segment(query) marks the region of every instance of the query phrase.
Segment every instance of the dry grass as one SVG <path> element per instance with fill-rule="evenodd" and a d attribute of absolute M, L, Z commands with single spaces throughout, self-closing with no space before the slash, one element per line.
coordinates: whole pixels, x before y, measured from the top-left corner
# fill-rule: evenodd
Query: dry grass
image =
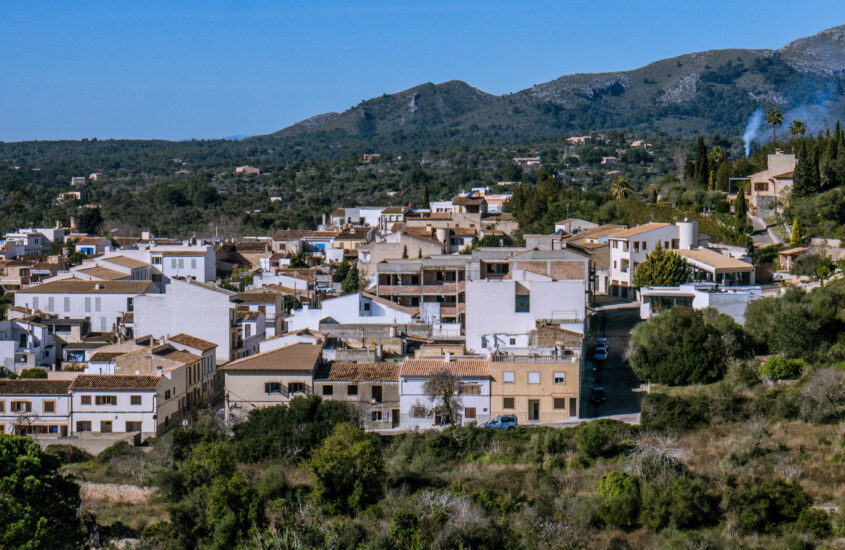
<path fill-rule="evenodd" d="M 80 507 L 81 513 L 90 512 L 97 518 L 97 522 L 102 525 L 111 525 L 117 521 L 140 531 L 146 526 L 169 519 L 166 504 L 157 500 L 144 503 L 117 503 L 100 500 L 83 500 Z"/>

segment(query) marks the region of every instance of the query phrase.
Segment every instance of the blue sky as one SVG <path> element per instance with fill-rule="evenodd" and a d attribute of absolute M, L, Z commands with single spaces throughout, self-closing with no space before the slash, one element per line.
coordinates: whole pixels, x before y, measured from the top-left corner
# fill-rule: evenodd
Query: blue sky
<path fill-rule="evenodd" d="M 296 2 L 122 1 L 9 2 L 0 3 L 0 140 L 103 138 L 209 138 L 272 132 L 314 114 L 344 110 L 366 98 L 403 90 L 421 83 L 459 79 L 490 93 L 509 93 L 571 73 L 632 69 L 665 57 L 713 48 L 776 48 L 790 41 L 845 22 L 845 2 L 822 0 L 806 3 L 779 1 L 604 1 L 514 2 L 488 1 L 368 2 L 302 1 Z"/>

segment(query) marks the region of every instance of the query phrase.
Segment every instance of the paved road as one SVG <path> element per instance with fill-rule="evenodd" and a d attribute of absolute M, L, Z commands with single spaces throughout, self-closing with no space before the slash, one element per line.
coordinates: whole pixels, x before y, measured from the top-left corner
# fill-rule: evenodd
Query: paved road
<path fill-rule="evenodd" d="M 640 382 L 634 374 L 624 357 L 628 344 L 631 329 L 640 321 L 638 308 L 626 308 L 624 309 L 611 309 L 599 312 L 594 336 L 604 336 L 608 339 L 609 349 L 608 358 L 594 375 L 588 366 L 585 375 L 585 383 L 583 387 L 582 402 L 585 406 L 581 413 L 588 418 L 613 415 L 640 413 L 640 393 L 630 391 L 640 386 Z M 588 400 L 593 386 L 603 386 L 607 393 L 607 401 L 603 404 L 590 404 Z"/>

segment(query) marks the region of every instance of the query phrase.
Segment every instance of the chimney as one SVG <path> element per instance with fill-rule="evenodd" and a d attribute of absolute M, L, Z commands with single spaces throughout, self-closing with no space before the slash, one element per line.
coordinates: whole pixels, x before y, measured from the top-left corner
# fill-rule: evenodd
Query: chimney
<path fill-rule="evenodd" d="M 95 283 L 94 287 L 97 291 L 98 290 L 102 289 L 102 284 L 98 282 L 99 283 Z"/>
<path fill-rule="evenodd" d="M 452 356 L 451 352 L 447 351 L 444 354 L 444 362 L 446 363 L 450 363 L 452 360 Z"/>

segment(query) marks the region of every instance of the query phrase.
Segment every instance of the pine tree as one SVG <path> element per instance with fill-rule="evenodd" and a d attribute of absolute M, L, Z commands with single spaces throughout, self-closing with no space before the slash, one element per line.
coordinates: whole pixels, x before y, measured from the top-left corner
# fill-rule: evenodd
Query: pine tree
<path fill-rule="evenodd" d="M 659 241 L 656 246 L 643 262 L 638 265 L 634 274 L 634 285 L 639 288 L 650 286 L 675 286 L 690 281 L 692 276 L 692 269 L 685 259 L 674 252 L 663 249 Z"/>
<path fill-rule="evenodd" d="M 405 245 L 403 246 L 402 259 L 408 259 L 408 252 L 407 245 Z"/>
<path fill-rule="evenodd" d="M 800 230 L 797 218 L 794 218 L 793 222 L 791 235 L 789 243 L 791 247 L 796 247 L 800 246 L 802 240 L 800 234 Z"/>
<path fill-rule="evenodd" d="M 342 284 L 342 290 L 343 294 L 351 294 L 359 292 L 362 286 L 361 279 L 357 266 L 354 264 L 348 269 L 347 275 Z"/>

